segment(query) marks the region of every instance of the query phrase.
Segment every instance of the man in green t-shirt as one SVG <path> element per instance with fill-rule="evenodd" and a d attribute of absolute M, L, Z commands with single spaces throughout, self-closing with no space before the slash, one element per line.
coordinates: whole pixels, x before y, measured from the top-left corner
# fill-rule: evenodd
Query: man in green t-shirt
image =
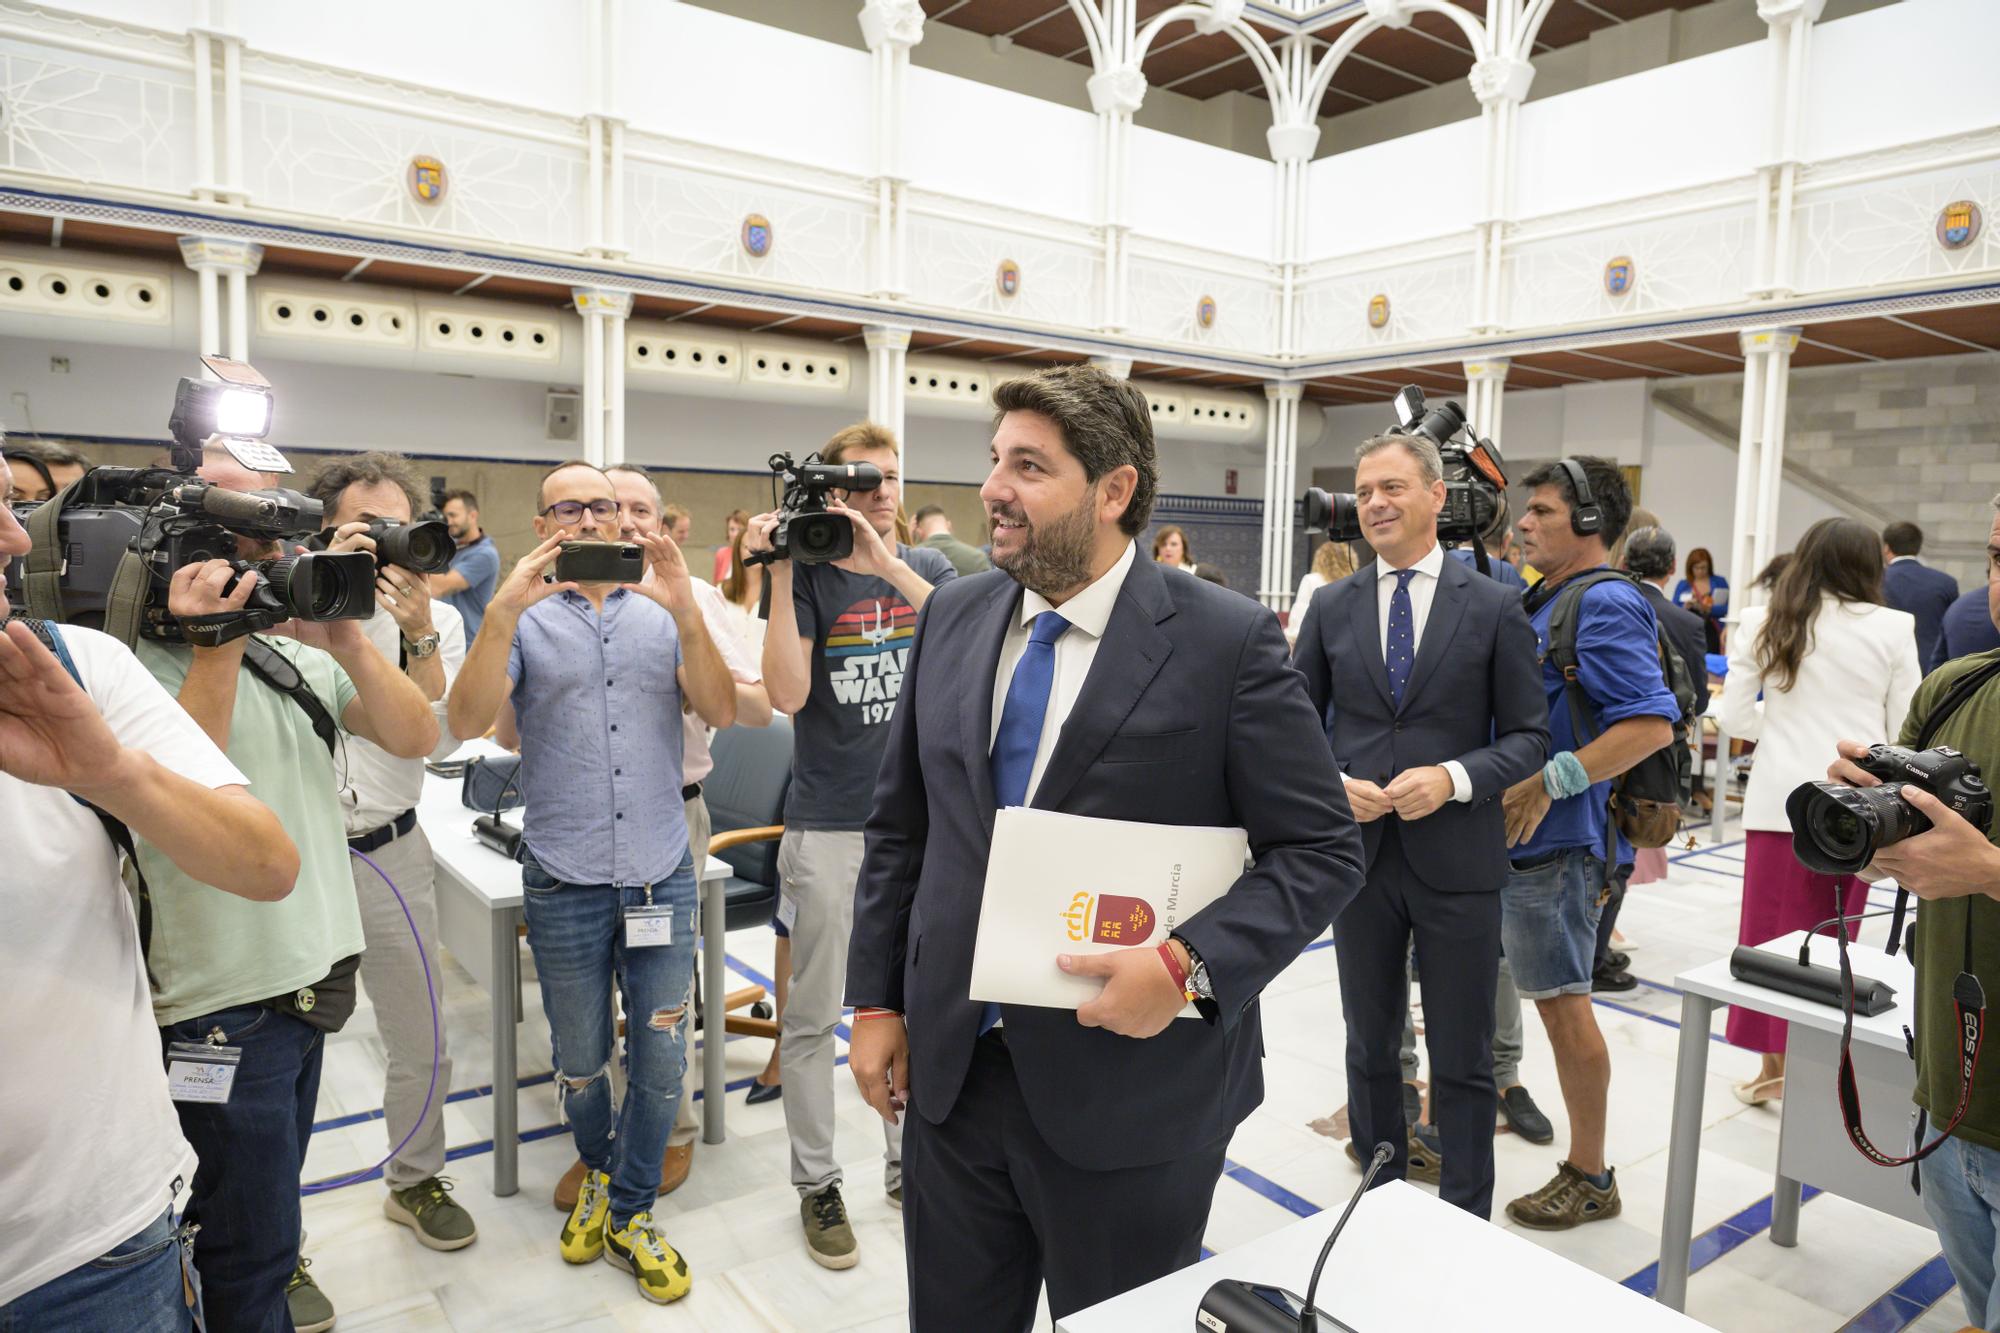
<path fill-rule="evenodd" d="M 1959 1045 L 1952 987 L 1966 962 L 1992 1002 L 2000 1000 L 2000 822 L 1982 830 L 1918 787 L 1905 786 L 1904 798 L 1932 822 L 1932 830 L 1882 849 L 1865 873 L 1868 878 L 1890 877 L 1920 900 L 1912 958 L 1917 970 L 1916 1099 L 1934 1130 L 1949 1121 L 1960 1100 Z M 1976 1066 L 1967 1113 L 1944 1144 L 1920 1163 L 1922 1196 L 1964 1300 L 1969 1321 L 1975 1328 L 2000 1328 L 2000 1291 L 1996 1291 L 1995 1232 L 2000 1225 L 2000 1073 L 1989 1053 Z M 1929 744 L 1953 747 L 1977 765 L 1989 786 L 2000 781 L 2000 678 L 1984 684 L 1943 722 Z M 1941 700 L 1961 678 L 2000 657 L 2000 650 L 1953 660 L 1926 678 L 1914 696 L 1897 744 L 1912 748 Z M 1879 784 L 1852 762 L 1866 753 L 1865 743 L 1843 739 L 1828 778 L 1859 787 Z M 1996 513 L 1987 551 L 1989 613 L 2000 626 L 2000 497 L 1994 498 Z"/>
<path fill-rule="evenodd" d="M 305 1273 L 301 1256 L 300 1171 L 311 1133 L 325 1034 L 341 1027 L 352 1001 L 363 937 L 331 755 L 298 700 L 266 683 L 245 664 L 247 638 L 206 649 L 145 639 L 137 645 L 140 661 L 249 780 L 251 793 L 274 811 L 301 854 L 297 884 L 280 903 L 250 903 L 193 880 L 146 840 L 136 844 L 150 899 L 151 929 L 146 942 L 155 1014 L 170 1063 L 178 1043 L 237 1052 L 225 1100 L 175 1100 L 184 1134 L 200 1155 L 185 1218 L 205 1224 L 195 1255 L 211 1328 L 330 1327 L 334 1312 Z M 343 732 L 372 741 L 398 758 L 422 758 L 437 741 L 438 724 L 421 690 L 368 642 L 360 621 L 286 622 L 256 640 L 287 661 Z M 217 559 L 175 571 L 167 606 L 181 620 L 242 609 L 255 585 L 248 574 L 224 595 L 234 570 Z M 212 452 L 200 475 L 214 484 L 242 491 L 269 486 L 274 480 Z M 277 553 L 238 539 L 242 559 Z"/>

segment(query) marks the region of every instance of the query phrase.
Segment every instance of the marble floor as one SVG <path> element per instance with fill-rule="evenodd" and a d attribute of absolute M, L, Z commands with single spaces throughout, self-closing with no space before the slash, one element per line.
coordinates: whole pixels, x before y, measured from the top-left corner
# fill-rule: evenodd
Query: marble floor
<path fill-rule="evenodd" d="M 837 1077 L 848 1201 L 863 1255 L 858 1267 L 836 1274 L 816 1267 L 802 1249 L 781 1105 L 746 1106 L 740 1086 L 765 1064 L 768 1042 L 729 1041 L 728 1142 L 698 1147 L 689 1181 L 659 1205 L 667 1236 L 685 1254 L 696 1280 L 690 1297 L 664 1310 L 640 1299 L 629 1276 L 605 1263 L 572 1269 L 558 1258 L 551 1189 L 574 1157 L 549 1084 L 548 1035 L 532 980 L 521 1035 L 520 1193 L 503 1200 L 492 1195 L 490 1056 L 484 993 L 448 960 L 444 999 L 455 1067 L 445 1118 L 458 1197 L 480 1224 L 479 1242 L 454 1254 L 433 1254 L 381 1215 L 382 1184 L 367 1180 L 311 1194 L 303 1205 L 314 1274 L 339 1311 L 339 1330 L 518 1330 L 665 1327 L 712 1330 L 884 1331 L 906 1327 L 900 1218 L 880 1192 L 880 1129 L 843 1070 Z M 1777 1248 L 1764 1235 L 1777 1143 L 1776 1110 L 1740 1106 L 1729 1087 L 1756 1067 L 1755 1057 L 1717 1043 L 1711 1059 L 1696 1214 L 1709 1257 L 1690 1280 L 1688 1313 L 1731 1333 L 1826 1330 L 1956 1330 L 1964 1317 L 1933 1233 L 1828 1195 L 1805 1207 L 1797 1248 Z M 1742 846 L 1679 855 L 1667 881 L 1633 890 L 1622 919 L 1642 986 L 1596 1007 L 1613 1055 L 1610 1146 L 1625 1201 L 1621 1217 L 1564 1234 L 1520 1233 L 1611 1280 L 1643 1287 L 1657 1257 L 1679 1005 L 1669 983 L 1682 970 L 1724 955 L 1736 939 Z M 1299 957 L 1265 995 L 1267 1101 L 1236 1133 L 1205 1238 L 1213 1251 L 1240 1245 L 1319 1208 L 1342 1204 L 1358 1178 L 1343 1152 L 1342 1028 L 1334 952 L 1322 941 Z M 368 1169 L 384 1152 L 381 1049 L 366 999 L 349 1026 L 329 1043 L 307 1180 L 323 1182 Z M 1557 1124 L 1557 1145 L 1540 1148 L 1502 1132 L 1495 1147 L 1500 1201 L 1543 1185 L 1566 1138 L 1553 1060 L 1532 1015 L 1522 1078 Z M 774 941 L 767 931 L 733 933 L 727 942 L 736 985 L 769 975 Z M 1434 1259 L 1413 1252 L 1407 1273 L 1384 1279 L 1422 1283 Z"/>

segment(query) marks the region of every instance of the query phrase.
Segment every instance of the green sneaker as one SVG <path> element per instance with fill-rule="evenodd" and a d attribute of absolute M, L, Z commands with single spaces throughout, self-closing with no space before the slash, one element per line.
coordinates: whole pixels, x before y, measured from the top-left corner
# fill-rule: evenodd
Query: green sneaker
<path fill-rule="evenodd" d="M 333 1327 L 336 1317 L 334 1308 L 308 1272 L 311 1260 L 301 1256 L 286 1289 L 288 1311 L 296 1333 L 321 1333 Z"/>
<path fill-rule="evenodd" d="M 858 1261 L 857 1242 L 847 1218 L 838 1183 L 801 1198 L 801 1218 L 810 1257 L 823 1267 L 838 1270 L 853 1267 Z"/>
<path fill-rule="evenodd" d="M 650 1213 L 639 1213 L 622 1226 L 611 1228 L 605 1238 L 605 1261 L 636 1275 L 641 1296 L 657 1304 L 666 1304 L 684 1297 L 691 1288 L 691 1278 L 685 1260 L 661 1235 Z"/>
<path fill-rule="evenodd" d="M 609 1176 L 606 1172 L 591 1170 L 586 1172 L 574 1205 L 560 1235 L 560 1251 L 564 1260 L 572 1264 L 595 1262 L 604 1251 L 605 1233 L 609 1215 Z"/>
<path fill-rule="evenodd" d="M 391 1220 L 412 1228 L 420 1244 L 437 1251 L 453 1251 L 469 1245 L 478 1237 L 476 1227 L 468 1212 L 448 1196 L 454 1182 L 446 1178 L 433 1176 L 408 1187 L 390 1190 L 384 1201 L 384 1214 Z"/>

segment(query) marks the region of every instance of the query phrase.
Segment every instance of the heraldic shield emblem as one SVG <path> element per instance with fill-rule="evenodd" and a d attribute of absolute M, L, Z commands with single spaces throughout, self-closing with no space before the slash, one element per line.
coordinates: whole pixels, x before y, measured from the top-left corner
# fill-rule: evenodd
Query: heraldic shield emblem
<path fill-rule="evenodd" d="M 438 158 L 425 155 L 412 157 L 407 172 L 407 182 L 409 190 L 413 197 L 423 204 L 435 204 L 441 201 L 447 190 L 447 179 L 445 166 Z"/>
<path fill-rule="evenodd" d="M 1386 327 L 1390 317 L 1390 300 L 1386 294 L 1378 294 L 1370 298 L 1367 307 L 1367 321 L 1370 328 L 1379 329 Z"/>
<path fill-rule="evenodd" d="M 996 270 L 996 288 L 1002 297 L 1010 298 L 1018 294 L 1021 285 L 1022 275 L 1020 266 L 1013 259 L 1003 259 Z"/>
<path fill-rule="evenodd" d="M 1074 942 L 1132 947 L 1146 944 L 1156 925 L 1157 915 L 1151 905 L 1142 899 L 1126 895 L 1104 894 L 1093 895 L 1083 889 L 1074 894 L 1068 909 L 1063 914 L 1069 938 Z"/>
<path fill-rule="evenodd" d="M 1947 204 L 1939 213 L 1936 224 L 1936 236 L 1940 245 L 1947 250 L 1961 249 L 1971 244 L 1978 236 L 1982 227 L 1982 211 L 1976 203 L 1970 200 L 1958 200 Z"/>
<path fill-rule="evenodd" d="M 1624 295 L 1632 289 L 1636 276 L 1635 264 L 1631 258 L 1621 256 L 1608 261 L 1604 271 L 1604 287 L 1607 294 L 1616 297 Z"/>
<path fill-rule="evenodd" d="M 771 222 L 762 214 L 753 213 L 745 217 L 741 230 L 741 242 L 744 250 L 753 258 L 763 258 L 770 252 L 775 238 Z"/>

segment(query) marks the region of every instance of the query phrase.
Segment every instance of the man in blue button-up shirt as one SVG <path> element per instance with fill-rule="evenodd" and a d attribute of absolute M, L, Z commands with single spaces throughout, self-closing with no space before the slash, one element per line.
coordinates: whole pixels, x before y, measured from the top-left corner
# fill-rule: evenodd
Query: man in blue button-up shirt
<path fill-rule="evenodd" d="M 605 1253 L 636 1276 L 642 1296 L 660 1303 L 680 1298 L 691 1286 L 686 1264 L 658 1232 L 650 1216 L 686 1065 L 686 997 L 693 973 L 697 894 L 681 795 L 682 699 L 711 726 L 729 726 L 735 717 L 735 683 L 706 629 L 680 549 L 664 534 L 641 537 L 653 578 L 632 585 L 549 582 L 544 576 L 565 540 L 598 541 L 616 537 L 620 509 L 610 478 L 588 463 L 566 463 L 544 477 L 534 527 L 541 541 L 497 589 L 449 699 L 454 732 L 474 736 L 497 724 L 498 739 L 521 750 L 525 817 L 523 868 L 525 914 L 552 1036 L 559 1090 L 587 1175 L 559 1242 L 564 1260 L 585 1264 Z M 627 1017 L 628 1091 L 614 1122 L 608 1068 L 612 1053 L 610 989 L 616 977 Z"/>

